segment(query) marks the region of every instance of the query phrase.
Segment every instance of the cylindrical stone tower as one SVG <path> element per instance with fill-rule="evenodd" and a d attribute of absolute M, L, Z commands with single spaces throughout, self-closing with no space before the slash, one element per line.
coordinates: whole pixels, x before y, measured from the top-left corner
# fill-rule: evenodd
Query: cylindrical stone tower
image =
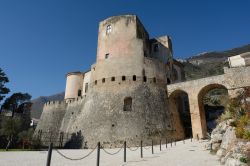
<path fill-rule="evenodd" d="M 82 96 L 82 88 L 83 80 L 83 76 L 81 72 L 72 72 L 68 73 L 66 77 L 67 77 L 66 82 L 65 99 L 66 101 L 77 98 L 78 97 Z"/>

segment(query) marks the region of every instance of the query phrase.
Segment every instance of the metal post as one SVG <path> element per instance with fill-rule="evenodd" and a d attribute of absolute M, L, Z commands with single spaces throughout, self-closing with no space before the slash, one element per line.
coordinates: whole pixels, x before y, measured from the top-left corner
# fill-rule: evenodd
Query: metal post
<path fill-rule="evenodd" d="M 124 143 L 124 162 L 126 162 L 126 140 Z"/>
<path fill-rule="evenodd" d="M 141 148 L 141 158 L 143 158 L 143 149 L 142 144 L 143 144 L 142 140 L 140 144 Z"/>
<path fill-rule="evenodd" d="M 161 150 L 161 139 L 160 141 L 160 152 Z"/>
<path fill-rule="evenodd" d="M 154 154 L 153 143 L 153 139 L 152 142 L 152 154 Z"/>
<path fill-rule="evenodd" d="M 48 151 L 47 160 L 46 166 L 50 166 L 52 153 L 53 145 L 53 143 L 50 143 Z"/>
<path fill-rule="evenodd" d="M 98 142 L 97 147 L 97 166 L 99 166 L 100 162 L 100 142 Z"/>
<path fill-rule="evenodd" d="M 175 147 L 176 145 L 176 139 L 174 139 Z"/>
<path fill-rule="evenodd" d="M 166 137 L 166 149 L 167 147 L 168 141 Z"/>
<path fill-rule="evenodd" d="M 52 131 L 50 131 L 50 142 L 52 142 Z"/>
<path fill-rule="evenodd" d="M 183 139 L 183 144 L 185 144 L 185 139 Z"/>
<path fill-rule="evenodd" d="M 192 135 L 191 137 L 191 143 L 192 141 Z"/>
<path fill-rule="evenodd" d="M 171 140 L 171 148 L 172 146 L 172 138 Z"/>
<path fill-rule="evenodd" d="M 64 132 L 62 132 L 61 145 L 62 148 L 63 146 L 63 144 L 64 140 L 63 142 L 64 138 Z"/>
<path fill-rule="evenodd" d="M 197 133 L 197 139 L 199 142 L 199 135 Z"/>

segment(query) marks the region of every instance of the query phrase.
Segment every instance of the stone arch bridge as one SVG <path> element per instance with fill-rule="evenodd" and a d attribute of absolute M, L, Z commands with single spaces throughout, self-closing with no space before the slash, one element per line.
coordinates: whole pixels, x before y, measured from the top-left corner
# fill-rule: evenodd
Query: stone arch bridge
<path fill-rule="evenodd" d="M 203 96 L 209 91 L 215 88 L 224 88 L 228 90 L 228 95 L 232 98 L 236 96 L 238 91 L 245 87 L 250 86 L 250 66 L 246 67 L 230 68 L 224 68 L 224 74 L 222 75 L 215 76 L 194 80 L 171 84 L 167 86 L 167 91 L 171 109 L 176 104 L 173 99 L 181 93 L 184 93 L 188 95 L 189 109 L 190 109 L 191 119 L 192 133 L 194 138 L 205 138 L 207 133 L 205 112 L 202 101 Z"/>

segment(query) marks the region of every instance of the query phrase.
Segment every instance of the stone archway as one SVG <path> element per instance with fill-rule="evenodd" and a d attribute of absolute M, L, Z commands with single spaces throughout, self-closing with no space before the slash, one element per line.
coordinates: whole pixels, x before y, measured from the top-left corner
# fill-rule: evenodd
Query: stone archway
<path fill-rule="evenodd" d="M 203 87 L 202 87 L 198 93 L 197 97 L 199 112 L 201 123 L 202 130 L 203 136 L 204 137 L 208 136 L 207 135 L 207 127 L 206 114 L 204 106 L 204 101 L 203 99 L 206 94 L 210 91 L 214 89 L 223 89 L 227 90 L 227 89 L 224 85 L 220 84 L 210 84 Z"/>
<path fill-rule="evenodd" d="M 188 138 L 192 137 L 192 127 L 190 110 L 189 105 L 188 93 L 182 90 L 174 90 L 169 97 L 169 106 L 173 116 L 173 125 L 177 135 L 176 138 Z"/>

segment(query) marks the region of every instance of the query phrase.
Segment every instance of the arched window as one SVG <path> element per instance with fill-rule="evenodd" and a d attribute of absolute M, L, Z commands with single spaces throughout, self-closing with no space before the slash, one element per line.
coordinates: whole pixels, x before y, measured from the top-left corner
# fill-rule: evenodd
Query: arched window
<path fill-rule="evenodd" d="M 123 111 L 132 111 L 132 98 L 130 97 L 126 97 L 124 100 L 124 104 Z"/>
<path fill-rule="evenodd" d="M 133 75 L 133 81 L 136 81 L 136 75 Z"/>
<path fill-rule="evenodd" d="M 107 35 L 111 33 L 112 29 L 112 26 L 111 25 L 107 25 L 106 29 L 106 33 Z"/>

